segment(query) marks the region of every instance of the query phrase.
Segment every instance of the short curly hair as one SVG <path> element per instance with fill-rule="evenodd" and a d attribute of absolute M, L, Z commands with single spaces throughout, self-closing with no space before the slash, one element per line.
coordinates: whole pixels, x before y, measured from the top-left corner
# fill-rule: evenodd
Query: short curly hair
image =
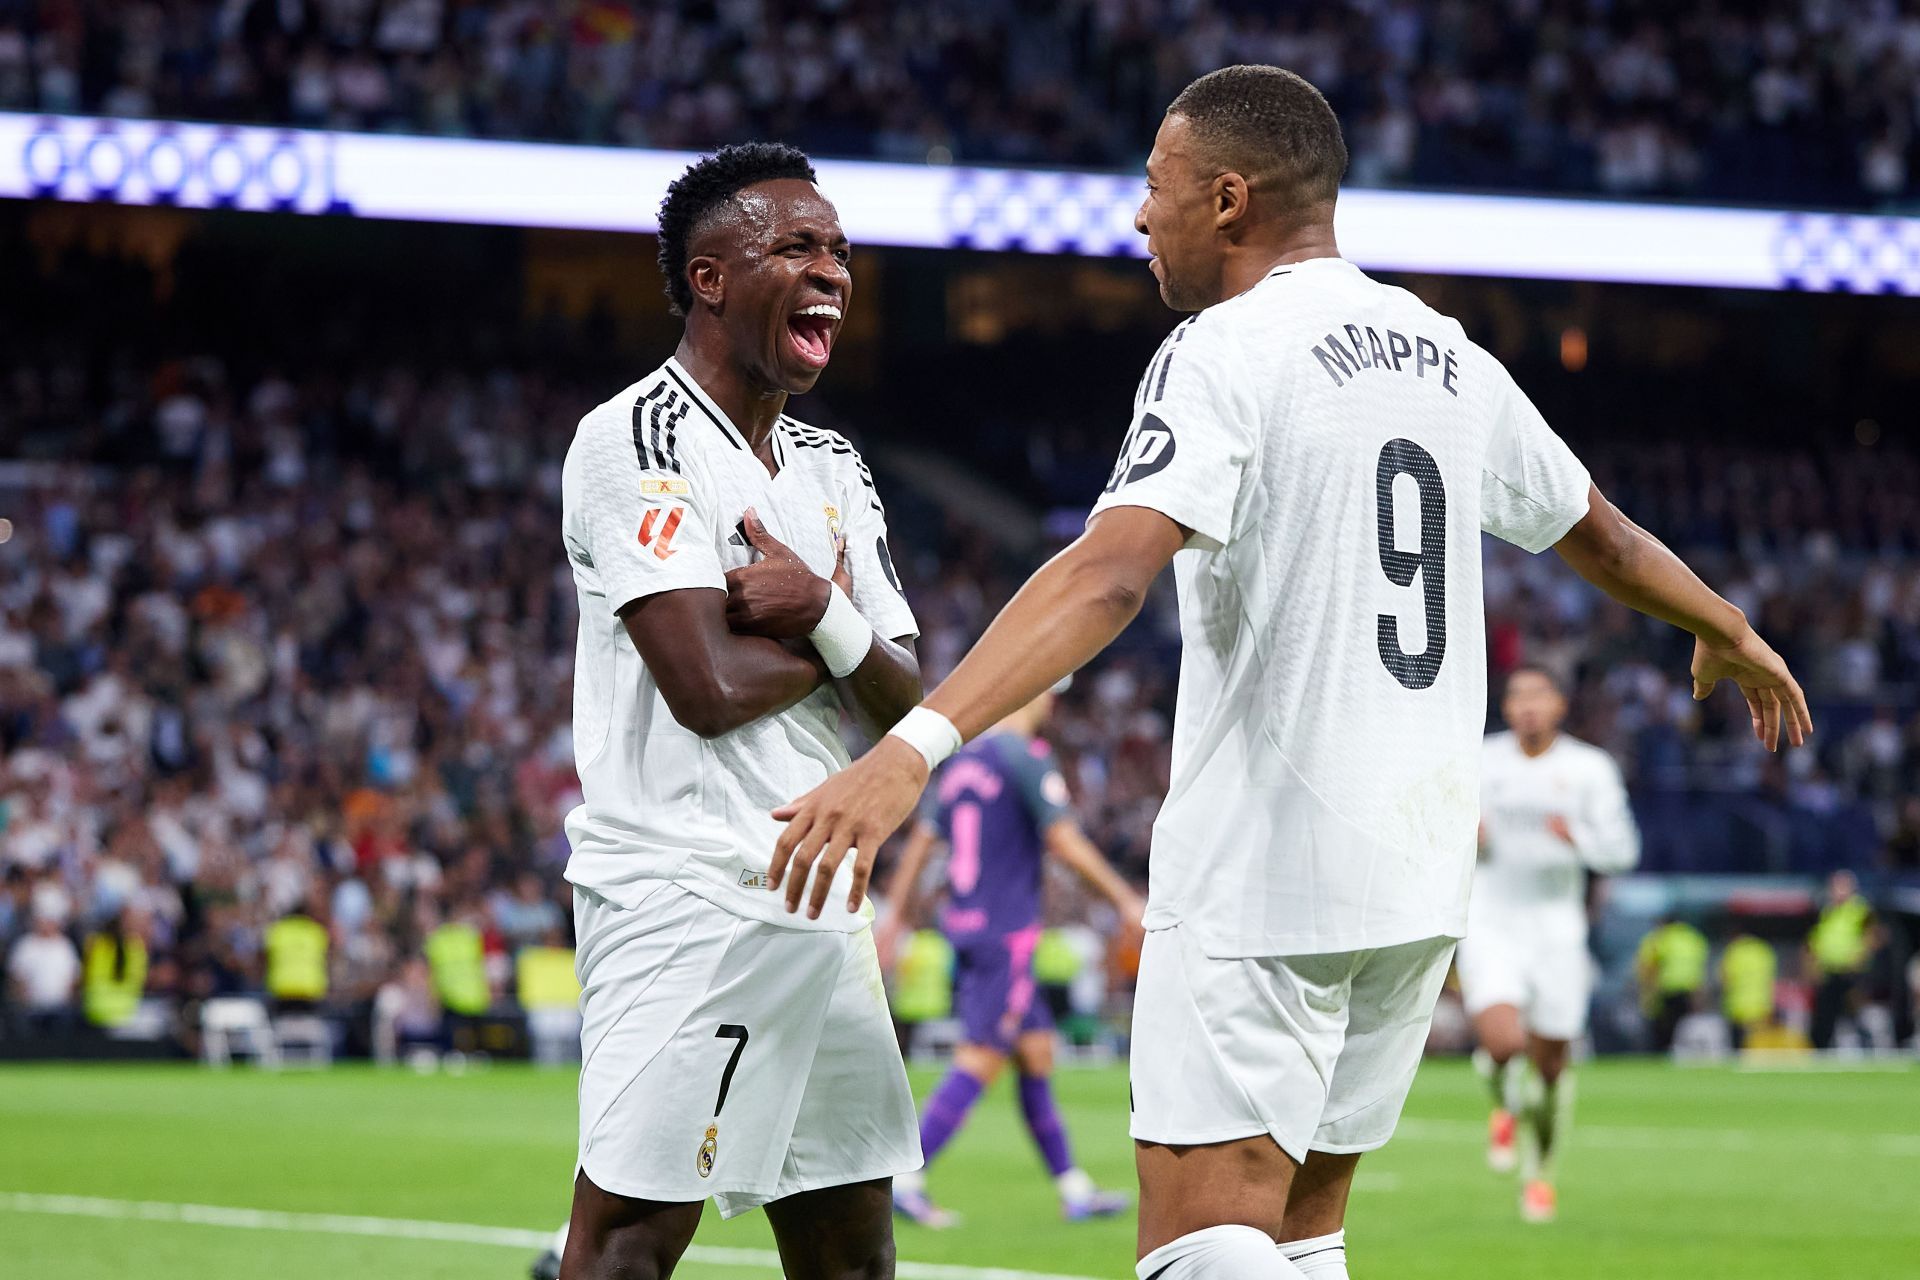
<path fill-rule="evenodd" d="M 684 317 L 693 306 L 692 291 L 685 277 L 688 258 L 688 244 L 702 220 L 740 191 L 761 182 L 783 179 L 815 181 L 816 176 L 808 155 L 785 143 L 754 142 L 725 146 L 695 162 L 669 186 L 659 208 L 658 260 L 672 314 Z"/>
<path fill-rule="evenodd" d="M 1166 112 L 1189 120 L 1197 141 L 1221 169 L 1239 172 L 1252 183 L 1276 186 L 1288 202 L 1303 207 L 1333 202 L 1349 161 L 1338 118 L 1322 94 L 1305 79 L 1280 67 L 1236 64 L 1203 75 L 1181 91 Z"/>

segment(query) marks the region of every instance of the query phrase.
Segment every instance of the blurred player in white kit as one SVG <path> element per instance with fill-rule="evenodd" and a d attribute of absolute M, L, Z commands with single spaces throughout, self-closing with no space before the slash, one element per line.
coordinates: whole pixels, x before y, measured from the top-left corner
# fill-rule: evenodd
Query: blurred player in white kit
<path fill-rule="evenodd" d="M 1523 666 L 1508 676 L 1501 712 L 1509 730 L 1487 737 L 1482 757 L 1480 850 L 1465 936 L 1454 959 L 1480 1048 L 1474 1060 L 1494 1092 L 1488 1159 L 1495 1171 L 1509 1172 L 1522 1163 L 1521 1212 L 1528 1221 L 1549 1222 L 1555 1214 L 1554 1157 L 1573 1107 L 1570 1049 L 1585 1031 L 1593 975 L 1587 944 L 1587 874 L 1616 874 L 1631 869 L 1639 857 L 1639 839 L 1618 767 L 1605 751 L 1560 732 L 1568 704 L 1555 678 L 1542 668 Z M 1516 1156 L 1516 1136 L 1523 1123 L 1525 1160 Z"/>

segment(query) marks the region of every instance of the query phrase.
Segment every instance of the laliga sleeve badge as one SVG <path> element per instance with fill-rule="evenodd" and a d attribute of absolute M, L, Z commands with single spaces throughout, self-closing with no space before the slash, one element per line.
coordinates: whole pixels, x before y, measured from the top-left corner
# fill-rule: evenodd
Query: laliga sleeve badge
<path fill-rule="evenodd" d="M 696 1163 L 699 1176 L 704 1179 L 709 1177 L 713 1170 L 717 1155 L 717 1124 L 710 1124 L 705 1131 L 705 1137 L 699 1149 Z"/>

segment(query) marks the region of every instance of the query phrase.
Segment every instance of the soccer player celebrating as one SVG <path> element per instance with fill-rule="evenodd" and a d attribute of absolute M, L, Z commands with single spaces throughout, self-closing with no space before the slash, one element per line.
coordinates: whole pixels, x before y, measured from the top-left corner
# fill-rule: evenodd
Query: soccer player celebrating
<path fill-rule="evenodd" d="M 660 209 L 660 264 L 685 333 L 673 359 L 583 417 L 563 467 L 564 540 L 580 599 L 573 728 L 584 802 L 568 816 L 583 1014 L 578 1173 L 560 1273 L 569 1279 L 670 1276 L 712 1195 L 726 1217 L 764 1205 L 788 1275 L 830 1279 L 893 1276 L 890 1176 L 920 1167 L 913 1103 L 885 1004 L 867 909 L 851 904 L 851 867 L 833 908 L 799 919 L 765 888 L 777 803 L 848 763 L 837 732 L 842 706 L 877 735 L 920 698 L 914 621 L 893 577 L 883 511 L 867 469 L 844 438 L 782 416 L 787 396 L 810 389 L 827 365 L 851 294 L 847 240 L 803 153 L 781 145 L 729 146 L 695 164 L 670 186 Z"/>
<path fill-rule="evenodd" d="M 1394 1131 L 1456 941 L 1464 932 L 1475 847 L 1486 668 L 1479 539 L 1483 529 L 1535 552 L 1550 547 L 1614 598 L 1693 632 L 1695 697 L 1731 677 L 1748 700 L 1754 733 L 1770 748 L 1811 729 L 1801 689 L 1742 614 L 1609 503 L 1498 362 L 1410 293 L 1375 282 L 1337 254 L 1333 212 L 1347 153 L 1333 112 L 1311 84 L 1279 68 L 1239 65 L 1202 76 L 1172 102 L 1154 140 L 1138 222 L 1166 303 L 1194 315 L 1173 330 L 1141 379 L 1123 452 L 1082 536 L 1032 576 L 948 679 L 860 761 L 775 813 L 788 821 L 770 867 L 789 904 L 821 919 L 858 901 L 875 849 L 912 810 L 932 765 L 1103 649 L 1135 615 L 1155 575 L 1175 563 L 1184 643 L 1169 794 L 1156 822 L 1133 1044 L 1133 1133 L 1141 1192 L 1138 1276 L 1164 1279 L 1346 1276 L 1343 1219 L 1356 1164 Z M 838 897 L 849 849 L 858 850 L 851 898 Z"/>
<path fill-rule="evenodd" d="M 1480 854 L 1466 932 L 1457 949 L 1456 966 L 1481 1049 L 1475 1060 L 1494 1092 L 1488 1163 L 1500 1173 L 1514 1169 L 1517 1121 L 1527 1124 L 1520 1211 L 1529 1222 L 1549 1222 L 1556 1212 L 1553 1173 L 1556 1134 L 1564 1132 L 1573 1104 L 1570 1046 L 1585 1030 L 1593 970 L 1587 948 L 1586 875 L 1623 873 L 1637 862 L 1639 841 L 1618 767 L 1604 751 L 1559 732 L 1568 704 L 1554 677 L 1539 667 L 1521 667 L 1507 678 L 1501 710 L 1509 731 L 1488 736 L 1482 752 Z"/>
<path fill-rule="evenodd" d="M 1039 732 L 1051 713 L 1055 693 L 1049 690 L 996 725 L 943 766 L 934 822 L 917 825 L 894 874 L 891 913 L 875 932 L 883 961 L 892 954 L 912 910 L 915 887 L 932 846 L 943 836 L 948 842 L 947 901 L 941 923 L 955 953 L 954 1001 L 966 1034 L 951 1069 L 925 1105 L 919 1137 L 928 1165 L 962 1126 L 975 1103 L 1012 1057 L 1017 1062 L 1021 1113 L 1060 1194 L 1063 1216 L 1073 1222 L 1123 1212 L 1127 1196 L 1098 1189 L 1075 1161 L 1050 1088 L 1054 1046 L 1051 1013 L 1037 995 L 1030 966 L 1041 931 L 1041 897 L 1045 855 L 1051 854 L 1109 900 L 1129 926 L 1138 924 L 1145 906 L 1131 887 L 1110 867 L 1070 814 L 1068 788 Z M 920 1172 L 894 1179 L 894 1208 L 922 1225 L 942 1228 L 955 1220 L 930 1200 Z"/>

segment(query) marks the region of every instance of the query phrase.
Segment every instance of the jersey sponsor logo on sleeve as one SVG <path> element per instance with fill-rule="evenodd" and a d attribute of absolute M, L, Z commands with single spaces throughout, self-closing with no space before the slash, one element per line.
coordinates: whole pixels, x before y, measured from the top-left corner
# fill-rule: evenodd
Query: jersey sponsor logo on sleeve
<path fill-rule="evenodd" d="M 671 544 L 686 513 L 685 506 L 676 504 L 669 508 L 654 507 L 648 510 L 644 516 L 638 532 L 638 540 L 641 546 L 649 548 L 657 558 L 664 561 L 677 551 Z"/>
<path fill-rule="evenodd" d="M 686 495 L 690 494 L 690 483 L 683 478 L 643 478 L 640 485 L 641 496 Z"/>
<path fill-rule="evenodd" d="M 1062 774 L 1057 771 L 1051 771 L 1042 779 L 1041 792 L 1046 800 L 1058 807 L 1066 807 L 1071 801 L 1070 792 Z"/>
<path fill-rule="evenodd" d="M 1169 465 L 1175 455 L 1176 441 L 1171 428 L 1156 414 L 1148 411 L 1137 421 L 1129 433 L 1106 489 L 1111 494 L 1124 486 L 1157 474 Z"/>

